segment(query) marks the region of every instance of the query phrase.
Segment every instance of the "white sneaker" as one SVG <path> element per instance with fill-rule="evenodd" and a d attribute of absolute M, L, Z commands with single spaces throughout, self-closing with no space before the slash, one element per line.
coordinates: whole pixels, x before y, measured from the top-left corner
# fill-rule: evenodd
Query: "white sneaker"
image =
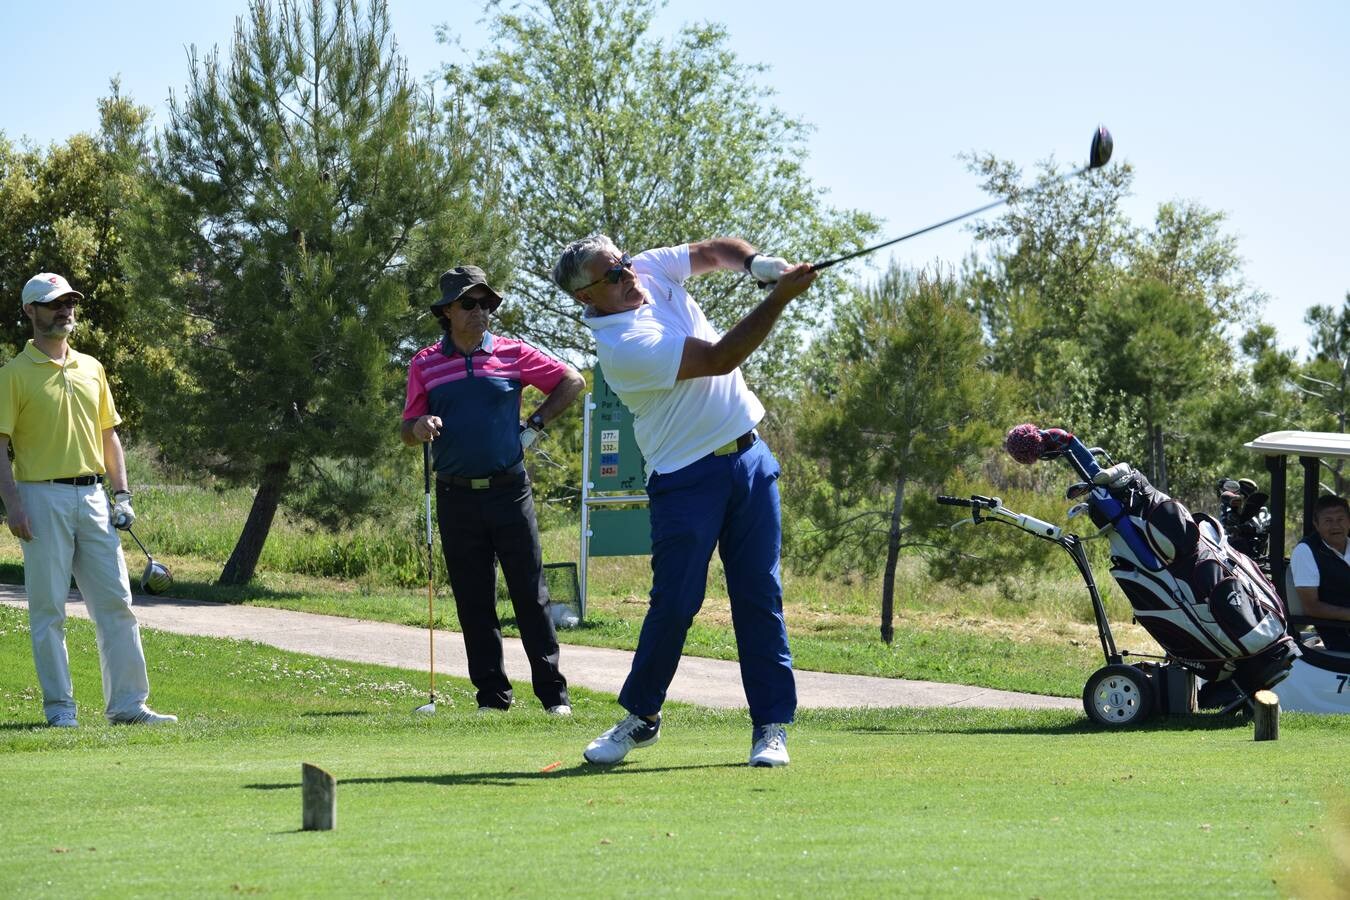
<path fill-rule="evenodd" d="M 58 728 L 78 728 L 78 722 L 75 713 L 61 713 L 52 718 L 48 723 L 49 727 Z"/>
<path fill-rule="evenodd" d="M 562 717 L 570 717 L 572 714 L 572 708 L 567 704 L 561 704 L 546 708 L 546 713 L 551 716 Z"/>
<path fill-rule="evenodd" d="M 147 707 L 142 707 L 139 712 L 129 717 L 113 719 L 111 724 L 159 726 L 178 723 L 178 716 L 158 713 Z"/>
<path fill-rule="evenodd" d="M 660 737 L 660 719 L 651 722 L 639 716 L 630 714 L 590 743 L 585 750 L 583 755 L 587 762 L 598 764 L 614 764 L 622 760 L 630 750 L 653 745 Z"/>
<path fill-rule="evenodd" d="M 753 732 L 753 744 L 749 762 L 751 767 L 777 767 L 789 765 L 789 757 L 786 746 L 787 739 L 785 725 L 776 723 L 756 727 Z"/>

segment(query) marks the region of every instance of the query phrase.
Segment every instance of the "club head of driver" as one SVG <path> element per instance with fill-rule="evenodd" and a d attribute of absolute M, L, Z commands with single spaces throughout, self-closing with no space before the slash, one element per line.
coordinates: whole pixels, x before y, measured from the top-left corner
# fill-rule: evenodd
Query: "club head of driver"
<path fill-rule="evenodd" d="M 1113 149 L 1113 140 L 1111 134 L 1105 126 L 1101 125 L 1096 130 L 1091 144 L 1089 162 L 1089 168 L 1096 169 L 1105 166 L 1110 160 Z"/>
<path fill-rule="evenodd" d="M 159 595 L 168 591 L 173 583 L 173 576 L 168 566 L 157 560 L 149 558 L 141 576 L 140 584 L 144 592 L 154 595 Z"/>
<path fill-rule="evenodd" d="M 413 712 L 418 715 L 433 715 L 436 711 L 436 705 L 435 701 L 431 701 L 416 708 Z"/>

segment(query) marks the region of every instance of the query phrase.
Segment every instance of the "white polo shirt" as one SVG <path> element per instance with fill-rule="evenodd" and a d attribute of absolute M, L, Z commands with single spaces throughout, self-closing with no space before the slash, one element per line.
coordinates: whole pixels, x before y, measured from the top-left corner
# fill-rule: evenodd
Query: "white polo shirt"
<path fill-rule="evenodd" d="M 684 467 L 753 429 L 765 415 L 762 404 L 746 385 L 739 367 L 728 375 L 676 380 L 687 336 L 715 343 L 721 337 L 682 286 L 691 273 L 688 245 L 648 250 L 632 258 L 635 274 L 652 299 L 637 309 L 596 317 L 589 308 L 582 319 L 593 331 L 605 380 L 634 415 L 634 435 L 646 461 L 647 475 L 672 472 Z"/>
<path fill-rule="evenodd" d="M 1299 587 L 1318 587 L 1320 583 L 1320 573 L 1312 550 L 1307 544 L 1300 542 L 1294 549 L 1291 555 L 1290 564 L 1294 586 Z M 1350 566 L 1350 542 L 1347 542 L 1346 552 L 1339 554 Z M 1334 554 L 1337 552 L 1323 541 L 1324 546 Z"/>

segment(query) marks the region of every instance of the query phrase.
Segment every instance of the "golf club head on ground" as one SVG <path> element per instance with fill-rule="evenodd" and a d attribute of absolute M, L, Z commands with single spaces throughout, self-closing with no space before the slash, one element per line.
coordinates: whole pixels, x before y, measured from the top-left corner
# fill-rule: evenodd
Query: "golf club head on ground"
<path fill-rule="evenodd" d="M 152 595 L 158 595 L 163 594 L 169 590 L 173 583 L 172 573 L 168 566 L 152 558 L 149 558 L 142 574 L 140 582 L 143 591 Z"/>
<path fill-rule="evenodd" d="M 415 708 L 413 713 L 417 715 L 431 715 L 436 713 L 436 704 L 434 700 L 429 701 L 429 702 Z"/>
<path fill-rule="evenodd" d="M 144 592 L 154 595 L 162 594 L 169 590 L 173 583 L 172 573 L 168 566 L 154 559 L 134 531 L 128 526 L 127 532 L 146 556 L 147 563 L 142 573 L 140 584 Z"/>

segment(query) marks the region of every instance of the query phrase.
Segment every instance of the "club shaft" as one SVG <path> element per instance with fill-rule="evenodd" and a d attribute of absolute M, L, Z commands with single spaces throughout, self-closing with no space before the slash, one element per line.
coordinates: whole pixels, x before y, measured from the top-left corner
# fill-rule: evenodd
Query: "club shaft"
<path fill-rule="evenodd" d="M 434 626 L 434 557 L 432 538 L 431 509 L 431 454 L 429 442 L 423 442 L 425 509 L 425 533 L 428 562 L 428 586 L 427 590 L 428 608 L 429 672 L 429 703 L 435 703 Z"/>
<path fill-rule="evenodd" d="M 1007 203 L 1009 199 L 1003 198 L 969 211 L 887 241 L 832 259 L 812 264 L 812 269 L 817 271 L 879 250 L 938 229 L 962 220 L 991 210 Z M 1061 175 L 1042 187 L 1026 193 L 1031 194 L 1036 193 L 1068 178 L 1080 175 L 1089 170 L 1090 166 Z"/>
<path fill-rule="evenodd" d="M 126 528 L 127 531 L 132 537 L 147 558 L 147 560 L 153 562 L 153 558 L 149 553 L 145 546 L 130 528 Z"/>

